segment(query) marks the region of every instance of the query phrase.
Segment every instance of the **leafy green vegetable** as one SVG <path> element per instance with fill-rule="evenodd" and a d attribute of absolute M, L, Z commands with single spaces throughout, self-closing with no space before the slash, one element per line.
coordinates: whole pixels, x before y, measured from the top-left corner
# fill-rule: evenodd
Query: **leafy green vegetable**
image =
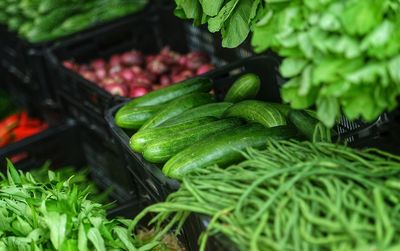
<path fill-rule="evenodd" d="M 131 220 L 107 220 L 106 215 L 106 206 L 94 202 L 87 199 L 91 188 L 85 188 L 74 183 L 74 177 L 69 177 L 65 179 L 60 179 L 60 173 L 49 172 L 47 178 L 40 177 L 41 181 L 37 180 L 34 175 L 16 170 L 10 161 L 8 161 L 7 172 L 6 176 L 0 174 L 0 250 L 24 250 L 28 251 L 55 250 L 67 251 L 72 250 L 95 250 L 99 251 L 112 250 L 135 250 L 146 245 L 159 246 L 159 242 L 144 242 L 133 237 L 127 226 Z"/>
<path fill-rule="evenodd" d="M 188 19 L 193 19 L 195 25 L 198 25 L 207 23 L 210 32 L 216 32 L 221 31 L 222 37 L 222 46 L 229 48 L 234 48 L 241 44 L 247 37 L 250 31 L 251 25 L 260 9 L 259 7 L 262 6 L 261 0 L 229 0 L 225 1 L 221 0 L 176 0 L 177 7 L 176 8 L 175 13 L 178 17 Z"/>
<path fill-rule="evenodd" d="M 265 8 L 266 14 L 255 26 L 252 41 L 254 48 L 258 52 L 271 48 L 286 58 L 283 62 L 281 69 L 283 76 L 291 79 L 290 83 L 282 88 L 282 98 L 296 108 L 305 108 L 315 104 L 318 109 L 318 117 L 325 125 L 332 127 L 336 118 L 343 112 L 350 119 L 362 118 L 367 121 L 371 121 L 385 111 L 394 109 L 397 104 L 396 97 L 400 95 L 400 82 L 396 75 L 391 73 L 391 62 L 395 62 L 400 52 L 400 30 L 394 28 L 400 24 L 400 1 L 384 0 L 380 1 L 372 0 L 359 1 L 355 0 L 344 1 L 322 0 L 270 1 Z"/>

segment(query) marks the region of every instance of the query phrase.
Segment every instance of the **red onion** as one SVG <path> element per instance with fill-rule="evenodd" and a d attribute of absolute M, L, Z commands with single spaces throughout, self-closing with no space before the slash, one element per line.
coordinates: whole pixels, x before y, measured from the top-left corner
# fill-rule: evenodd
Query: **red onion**
<path fill-rule="evenodd" d="M 126 96 L 128 95 L 128 87 L 126 85 L 122 84 L 110 84 L 105 86 L 104 85 L 104 89 L 113 95 Z"/>
<path fill-rule="evenodd" d="M 143 64 L 144 60 L 143 55 L 141 52 L 134 50 L 123 53 L 121 56 L 121 62 L 126 65 L 130 66 L 131 65 L 139 65 Z"/>
<path fill-rule="evenodd" d="M 168 65 L 170 65 L 177 64 L 181 57 L 182 56 L 178 53 L 173 51 L 171 51 L 169 47 L 164 47 L 161 51 L 159 55 L 160 55 L 162 61 Z"/>
<path fill-rule="evenodd" d="M 127 68 L 123 69 L 123 70 L 119 72 L 119 76 L 123 79 L 128 82 L 133 80 L 134 79 L 136 74 L 130 69 L 128 68 Z"/>
<path fill-rule="evenodd" d="M 180 82 L 187 79 L 188 78 L 192 77 L 195 75 L 189 70 L 185 70 L 179 73 L 180 74 L 174 75 L 172 77 L 172 81 L 173 83 Z"/>
<path fill-rule="evenodd" d="M 198 52 L 198 51 L 196 52 L 191 52 L 186 55 L 186 67 L 192 70 L 196 70 L 197 69 L 202 65 L 208 63 L 209 61 L 208 55 L 203 52 Z"/>
<path fill-rule="evenodd" d="M 95 72 L 97 78 L 101 80 L 102 79 L 103 79 L 107 76 L 107 72 L 105 68 L 98 68 L 100 69 L 96 69 Z"/>
<path fill-rule="evenodd" d="M 80 71 L 80 75 L 87 80 L 92 81 L 90 82 L 95 82 L 97 81 L 97 77 L 96 77 L 95 73 L 89 70 L 82 70 L 84 71 Z"/>
<path fill-rule="evenodd" d="M 104 69 L 106 66 L 106 61 L 102 59 L 94 59 L 96 60 L 92 60 L 90 64 L 90 66 L 94 69 Z"/>
<path fill-rule="evenodd" d="M 129 97 L 139 97 L 144 95 L 148 93 L 149 91 L 149 89 L 145 87 L 134 87 L 136 88 L 131 88 L 131 90 L 129 94 Z"/>
<path fill-rule="evenodd" d="M 121 63 L 121 59 L 120 55 L 116 54 L 112 56 L 111 57 L 109 61 L 109 63 L 110 67 L 119 66 L 120 66 L 122 62 Z"/>
<path fill-rule="evenodd" d="M 196 74 L 196 75 L 200 75 L 205 73 L 209 71 L 214 69 L 214 66 L 211 64 L 205 64 L 201 66 L 197 69 Z"/>
<path fill-rule="evenodd" d="M 119 65 L 114 65 L 116 66 L 112 66 L 109 70 L 108 72 L 111 76 L 112 75 L 121 71 L 122 69 L 123 68 Z"/>
<path fill-rule="evenodd" d="M 147 65 L 147 69 L 152 73 L 159 75 L 164 73 L 168 71 L 168 68 L 166 64 L 162 62 L 161 58 L 159 57 L 157 57 L 153 59 L 155 60 L 150 61 Z"/>

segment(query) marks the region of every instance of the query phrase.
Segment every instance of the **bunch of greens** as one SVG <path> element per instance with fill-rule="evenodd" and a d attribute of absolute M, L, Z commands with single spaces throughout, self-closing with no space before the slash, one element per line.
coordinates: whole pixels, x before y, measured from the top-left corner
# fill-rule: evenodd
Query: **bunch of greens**
<path fill-rule="evenodd" d="M 285 101 L 291 103 L 292 107 L 300 109 L 316 104 L 318 111 L 318 118 L 328 126 L 332 126 L 336 118 L 342 110 L 349 119 L 361 117 L 367 121 L 371 121 L 384 111 L 393 109 L 397 104 L 396 98 L 400 95 L 400 42 L 400 30 L 396 27 L 400 26 L 400 2 L 396 0 L 298 0 L 294 1 L 269 1 L 264 10 L 263 18 L 255 25 L 252 43 L 257 53 L 271 48 L 285 58 L 281 67 L 281 74 L 291 80 L 283 86 L 282 96 Z"/>
<path fill-rule="evenodd" d="M 254 22 L 258 19 L 256 15 L 260 13 L 261 7 L 263 5 L 262 0 L 231 0 L 227 1 L 221 0 L 175 0 L 177 6 L 174 14 L 183 19 L 194 19 L 194 25 L 207 24 L 210 32 L 216 32 L 221 31 L 222 37 L 223 38 L 222 43 L 224 47 L 233 48 L 241 44 L 247 37 Z"/>
<path fill-rule="evenodd" d="M 360 151 L 329 143 L 317 143 L 290 141 L 278 141 L 272 140 L 267 143 L 267 150 L 258 150 L 250 149 L 244 154 L 247 159 L 243 162 L 225 169 L 214 166 L 189 173 L 184 179 L 179 190 L 169 196 L 166 202 L 150 206 L 137 216 L 134 223 L 150 212 L 158 213 L 153 220 L 160 237 L 175 223 L 180 227 L 191 212 L 211 217 L 211 221 L 202 236 L 200 250 L 204 250 L 208 235 L 222 234 L 229 238 L 241 250 L 251 251 L 264 250 L 383 250 L 392 251 L 400 249 L 400 158 L 374 149 Z M 167 227 L 161 228 L 167 219 L 173 219 Z"/>
<path fill-rule="evenodd" d="M 34 178 L 37 182 L 44 183 L 51 179 L 60 180 L 69 180 L 70 184 L 73 184 L 77 186 L 79 190 L 88 190 L 88 199 L 98 203 L 105 203 L 110 202 L 109 196 L 112 191 L 112 187 L 105 191 L 101 191 L 97 185 L 94 181 L 90 179 L 90 168 L 84 168 L 78 169 L 75 167 L 67 166 L 53 170 L 49 170 L 51 162 L 45 162 L 41 167 L 31 170 L 30 173 Z"/>
<path fill-rule="evenodd" d="M 127 227 L 131 221 L 122 219 L 108 220 L 106 216 L 106 207 L 87 199 L 89 189 L 81 189 L 70 181 L 71 179 L 59 180 L 55 174 L 50 172 L 47 181 L 38 182 L 32 174 L 19 172 L 8 161 L 7 176 L 2 175 L 0 182 L 0 250 L 17 251 L 62 250 L 95 250 L 99 251 L 112 250 L 150 250 L 159 245 L 157 242 L 145 243 L 133 238 Z"/>
<path fill-rule="evenodd" d="M 350 119 L 362 118 L 366 121 L 374 121 L 382 112 L 394 109 L 398 103 L 396 99 L 400 94 L 400 42 L 400 28 L 400 0 L 274 0 L 256 1 L 244 0 L 216 1 L 194 1 L 176 0 L 178 17 L 193 18 L 196 24 L 208 23 L 209 30 L 213 32 L 221 30 L 223 39 L 223 47 L 235 47 L 241 43 L 251 30 L 253 31 L 252 42 L 255 51 L 259 53 L 271 48 L 285 59 L 280 69 L 283 76 L 290 80 L 283 87 L 281 92 L 284 101 L 290 103 L 293 108 L 301 109 L 316 105 L 319 119 L 327 126 L 332 127 L 337 117 L 343 112 Z"/>

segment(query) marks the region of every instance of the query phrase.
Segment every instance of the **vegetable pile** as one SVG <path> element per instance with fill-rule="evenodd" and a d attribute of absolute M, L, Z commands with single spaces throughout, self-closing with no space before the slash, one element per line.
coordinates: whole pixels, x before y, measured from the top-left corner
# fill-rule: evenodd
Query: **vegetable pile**
<path fill-rule="evenodd" d="M 178 17 L 194 19 L 195 24 L 208 23 L 208 28 L 212 33 L 221 30 L 224 47 L 237 47 L 252 30 L 252 45 L 257 53 L 272 49 L 284 58 L 280 71 L 289 80 L 282 88 L 282 96 L 285 102 L 291 103 L 292 108 L 302 109 L 316 105 L 319 119 L 328 127 L 332 127 L 337 117 L 343 113 L 350 119 L 361 118 L 366 121 L 373 121 L 383 112 L 392 110 L 397 106 L 400 93 L 400 76 L 398 70 L 400 63 L 400 32 L 397 28 L 400 24 L 400 2 L 396 0 L 384 0 L 380 1 L 370 0 L 326 0 L 264 1 L 237 0 L 223 1 L 198 1 L 176 0 L 176 13 Z"/>
<path fill-rule="evenodd" d="M 167 47 L 164 47 L 159 54 L 151 55 L 144 55 L 140 51 L 134 50 L 112 55 L 108 60 L 102 59 L 95 59 L 87 64 L 78 64 L 72 61 L 63 61 L 65 67 L 76 72 L 86 79 L 97 84 L 100 87 L 112 94 L 127 97 L 138 97 L 144 95 L 153 90 L 157 90 L 170 85 L 174 83 L 179 82 L 196 75 L 200 75 L 214 68 L 209 59 L 208 55 L 202 52 L 191 52 L 183 55 L 171 50 Z"/>
<path fill-rule="evenodd" d="M 133 151 L 142 154 L 144 159 L 152 163 L 163 164 L 163 172 L 166 176 L 176 179 L 181 179 L 187 172 L 214 164 L 225 166 L 240 160 L 242 156 L 239 151 L 244 150 L 248 147 L 262 147 L 268 138 L 284 139 L 304 137 L 316 141 L 330 141 L 332 133 L 308 112 L 304 111 L 291 110 L 289 106 L 285 105 L 254 100 L 260 88 L 260 78 L 254 74 L 248 73 L 239 77 L 232 85 L 225 97 L 224 102 L 216 102 L 214 97 L 209 93 L 212 87 L 211 81 L 206 78 L 194 78 L 132 100 L 119 109 L 115 115 L 115 123 L 122 128 L 136 130 L 130 140 L 130 146 Z"/>
<path fill-rule="evenodd" d="M 243 153 L 247 160 L 224 169 L 217 166 L 211 166 L 191 172 L 183 178 L 180 189 L 168 197 L 167 201 L 149 207 L 136 217 L 135 223 L 149 213 L 157 213 L 153 220 L 159 237 L 175 224 L 181 226 L 191 213 L 195 213 L 211 217 L 207 229 L 200 238 L 200 250 L 204 250 L 208 236 L 223 234 L 241 250 L 245 251 L 268 250 L 381 250 L 394 251 L 400 248 L 400 216 L 399 212 L 400 192 L 400 158 L 374 149 L 368 149 L 361 151 L 330 143 L 314 143 L 308 142 L 268 140 L 265 150 L 249 149 Z M 165 219 L 172 219 L 167 228 L 165 224 Z"/>
<path fill-rule="evenodd" d="M 1 221 L 0 228 L 0 250 L 24 250 L 28 251 L 41 250 L 94 250 L 98 251 L 111 250 L 137 250 L 144 251 L 159 248 L 163 250 L 170 250 L 163 244 L 157 241 L 142 241 L 133 237 L 127 226 L 130 225 L 131 220 L 121 219 L 107 220 L 106 215 L 106 206 L 94 202 L 87 199 L 91 188 L 79 189 L 73 178 L 62 179 L 50 171 L 46 181 L 38 182 L 32 174 L 19 172 L 8 161 L 7 176 L 0 176 L 0 217 Z"/>
<path fill-rule="evenodd" d="M 139 11 L 146 5 L 147 0 L 88 0 L 84 1 L 74 0 L 2 0 L 0 3 L 0 23 L 7 25 L 10 30 L 16 32 L 21 36 L 34 43 L 47 41 L 56 39 L 84 29 L 98 23 L 104 22 Z"/>
<path fill-rule="evenodd" d="M 24 112 L 19 112 L 8 116 L 1 121 L 0 122 L 0 147 L 3 147 L 11 143 L 16 142 L 39 133 L 48 128 L 48 125 L 44 122 L 38 119 L 34 118 L 30 118 L 27 113 L 28 112 L 22 111 Z"/>

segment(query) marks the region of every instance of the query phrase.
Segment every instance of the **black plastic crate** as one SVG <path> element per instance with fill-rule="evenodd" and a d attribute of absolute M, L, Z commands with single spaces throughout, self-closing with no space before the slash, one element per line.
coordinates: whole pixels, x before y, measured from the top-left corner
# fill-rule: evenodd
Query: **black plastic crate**
<path fill-rule="evenodd" d="M 142 190 L 142 188 L 132 174 L 126 172 L 126 162 L 120 155 L 121 150 L 119 145 L 113 145 L 103 138 L 89 130 L 82 128 L 80 134 L 83 151 L 87 164 L 91 169 L 91 173 L 94 179 L 100 183 L 102 187 L 106 188 L 108 187 L 112 187 L 114 196 L 120 201 L 129 201 L 137 197 Z"/>
<path fill-rule="evenodd" d="M 273 102 L 280 102 L 279 89 L 280 78 L 277 72 L 278 63 L 272 58 L 267 56 L 259 56 L 242 60 L 225 66 L 221 68 L 205 74 L 205 76 L 211 78 L 214 83 L 214 90 L 218 99 L 222 99 L 227 90 L 233 82 L 239 75 L 250 72 L 258 75 L 264 85 L 261 86 L 259 94 L 257 98 L 261 100 L 267 100 Z M 129 135 L 122 129 L 115 125 L 114 120 L 114 113 L 124 104 L 119 104 L 108 111 L 106 115 L 106 119 L 113 135 L 118 143 L 122 145 L 123 150 L 121 153 L 124 157 L 127 163 L 128 170 L 139 180 L 155 201 L 163 201 L 167 195 L 179 187 L 179 183 L 175 180 L 167 178 L 161 171 L 161 167 L 156 165 L 151 164 L 145 161 L 141 155 L 132 151 L 129 145 Z"/>
<path fill-rule="evenodd" d="M 78 128 L 75 122 L 69 121 L 63 125 L 57 126 L 52 126 L 42 132 L 14 143 L 8 145 L 0 149 L 0 156 L 1 166 L 5 168 L 6 164 L 5 159 L 8 158 L 14 160 L 16 168 L 26 171 L 32 168 L 36 168 L 44 164 L 49 159 L 54 168 L 71 165 L 79 167 L 85 163 L 84 157 L 82 153 L 82 149 L 79 143 Z"/>
<path fill-rule="evenodd" d="M 55 99 L 53 87 L 49 81 L 51 81 L 48 70 L 45 58 L 46 51 L 52 46 L 77 41 L 89 37 L 102 32 L 106 33 L 124 26 L 130 26 L 135 19 L 140 19 L 144 16 L 151 14 L 151 9 L 148 5 L 144 10 L 106 22 L 96 24 L 78 32 L 46 42 L 33 43 L 29 42 L 23 38 L 19 37 L 17 33 L 9 31 L 6 26 L 0 24 L 0 64 L 13 74 L 19 78 L 23 87 L 29 90 L 35 100 L 39 101 Z"/>
<path fill-rule="evenodd" d="M 60 99 L 69 100 L 78 104 L 82 113 L 88 110 L 94 115 L 103 120 L 106 110 L 115 105 L 128 99 L 112 95 L 95 84 L 85 79 L 78 74 L 64 67 L 62 61 L 72 59 L 79 63 L 88 62 L 92 59 L 99 58 L 107 58 L 115 53 L 119 53 L 133 49 L 139 50 L 146 54 L 158 53 L 164 46 L 168 46 L 173 50 L 183 53 L 190 51 L 197 50 L 206 52 L 211 58 L 213 63 L 217 65 L 221 65 L 240 58 L 240 54 L 244 57 L 250 53 L 240 53 L 236 50 L 230 50 L 221 48 L 221 42 L 217 35 L 211 34 L 204 29 L 192 26 L 190 23 L 181 20 L 173 15 L 173 8 L 167 6 L 156 10 L 153 15 L 149 15 L 133 22 L 130 25 L 117 27 L 106 32 L 100 30 L 92 35 L 76 41 L 72 41 L 53 46 L 49 51 L 47 55 L 48 64 L 49 69 L 52 73 L 52 81 Z M 71 114 L 79 119 L 80 116 L 76 114 Z M 97 123 L 94 121 L 90 124 Z M 82 121 L 87 124 L 87 121 Z"/>

